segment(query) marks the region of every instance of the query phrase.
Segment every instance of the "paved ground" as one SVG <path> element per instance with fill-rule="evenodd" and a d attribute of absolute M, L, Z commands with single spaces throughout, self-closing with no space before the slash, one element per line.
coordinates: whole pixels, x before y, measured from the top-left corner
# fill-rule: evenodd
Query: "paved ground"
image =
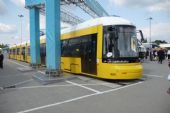
<path fill-rule="evenodd" d="M 166 62 L 162 64 L 158 64 L 157 62 L 152 62 L 146 61 L 143 63 L 144 67 L 144 77 L 145 81 L 134 81 L 126 82 L 127 85 L 123 85 L 118 83 L 104 81 L 86 77 L 78 76 L 73 79 L 59 82 L 54 84 L 44 85 L 32 79 L 32 76 L 40 72 L 34 71 L 22 72 L 17 69 L 28 66 L 28 64 L 11 60 L 6 59 L 5 62 L 4 69 L 0 71 L 0 113 L 63 113 L 170 113 L 170 95 L 167 94 L 166 91 L 169 86 L 167 79 L 167 77 L 170 72 Z"/>

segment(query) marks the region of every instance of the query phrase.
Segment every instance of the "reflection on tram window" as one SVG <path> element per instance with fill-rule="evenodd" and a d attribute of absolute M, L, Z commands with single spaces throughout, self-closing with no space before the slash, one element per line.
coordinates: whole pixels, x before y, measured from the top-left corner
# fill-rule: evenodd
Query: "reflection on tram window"
<path fill-rule="evenodd" d="M 127 26 L 123 25 L 121 26 L 107 26 L 104 28 L 103 43 L 103 59 L 105 59 L 107 60 L 108 58 L 110 59 L 114 61 L 115 60 L 131 59 L 135 58 L 135 60 L 138 56 L 137 44 L 136 29 L 134 26 Z M 109 57 L 108 56 L 108 52 L 109 53 Z M 110 54 L 111 53 L 113 54 Z"/>

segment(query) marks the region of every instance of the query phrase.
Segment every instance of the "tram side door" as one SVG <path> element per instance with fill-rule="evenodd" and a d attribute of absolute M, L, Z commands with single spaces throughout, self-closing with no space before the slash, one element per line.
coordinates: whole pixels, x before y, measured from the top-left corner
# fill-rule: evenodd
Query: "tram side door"
<path fill-rule="evenodd" d="M 41 63 L 42 65 L 46 65 L 46 44 L 44 43 L 40 45 L 40 51 Z"/>
<path fill-rule="evenodd" d="M 91 35 L 87 37 L 86 37 L 85 41 L 86 40 L 82 45 L 83 46 L 82 49 L 83 50 L 81 58 L 82 59 L 81 64 L 82 62 L 82 72 L 85 73 L 92 74 L 96 75 L 97 73 L 97 72 L 96 55 L 97 57 L 96 53 L 97 43 L 97 36 L 98 35 L 94 34 L 92 35 Z"/>

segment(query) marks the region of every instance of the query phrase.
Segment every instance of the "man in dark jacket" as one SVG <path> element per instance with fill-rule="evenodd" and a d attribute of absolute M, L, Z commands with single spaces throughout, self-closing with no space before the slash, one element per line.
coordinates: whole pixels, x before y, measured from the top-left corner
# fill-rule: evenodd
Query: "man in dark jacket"
<path fill-rule="evenodd" d="M 3 64 L 4 54 L 3 56 L 1 49 L 0 51 L 0 68 L 4 69 L 3 68 Z"/>
<path fill-rule="evenodd" d="M 158 51 L 158 55 L 159 61 L 158 62 L 162 64 L 163 59 L 165 58 L 165 54 L 162 48 Z"/>

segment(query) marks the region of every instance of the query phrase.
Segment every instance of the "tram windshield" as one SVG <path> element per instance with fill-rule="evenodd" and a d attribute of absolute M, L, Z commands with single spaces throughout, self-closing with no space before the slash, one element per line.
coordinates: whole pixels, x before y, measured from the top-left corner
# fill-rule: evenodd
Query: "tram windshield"
<path fill-rule="evenodd" d="M 120 26 L 108 26 L 104 27 L 103 48 L 103 57 L 106 58 L 133 58 L 138 57 L 137 44 L 136 28 L 133 26 L 122 25 Z"/>

